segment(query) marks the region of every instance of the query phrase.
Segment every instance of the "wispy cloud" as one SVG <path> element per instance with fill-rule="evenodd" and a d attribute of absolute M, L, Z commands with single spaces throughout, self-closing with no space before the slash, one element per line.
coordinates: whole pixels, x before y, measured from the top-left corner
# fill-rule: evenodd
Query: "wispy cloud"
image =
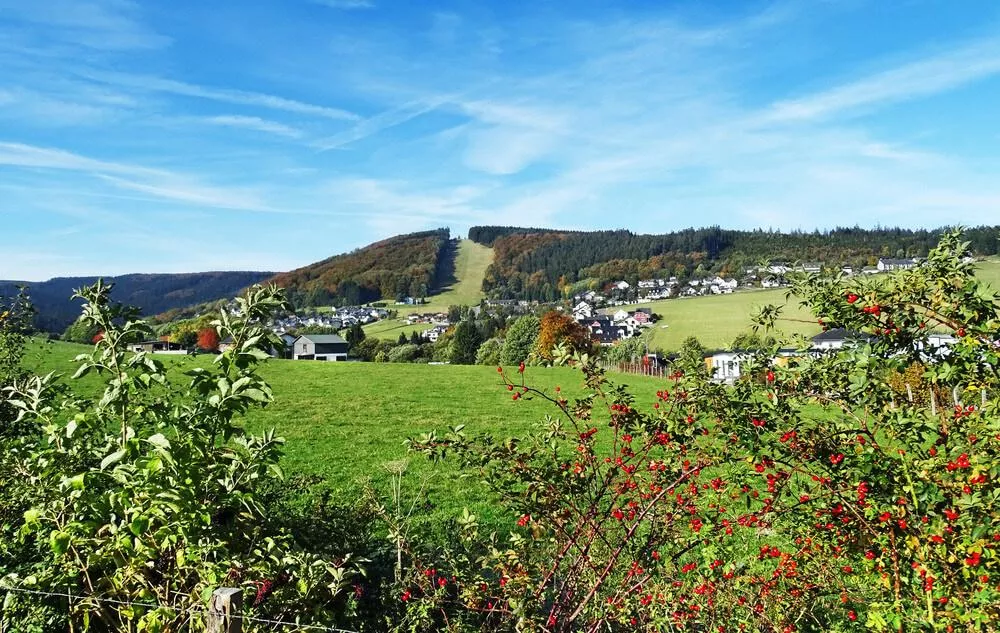
<path fill-rule="evenodd" d="M 1000 73 L 1000 36 L 962 45 L 954 50 L 910 62 L 810 96 L 778 102 L 767 113 L 769 119 L 779 121 L 795 121 L 819 119 L 861 111 L 865 109 L 927 96 L 943 92 Z"/>
<path fill-rule="evenodd" d="M 370 0 L 309 0 L 313 3 L 335 9 L 347 10 L 370 9 L 375 8 L 375 3 Z"/>
<path fill-rule="evenodd" d="M 449 96 L 441 96 L 426 100 L 419 100 L 406 103 L 363 120 L 345 131 L 332 136 L 317 140 L 313 145 L 322 152 L 341 148 L 383 131 L 406 123 L 424 114 L 434 111 L 453 98 Z"/>
<path fill-rule="evenodd" d="M 254 211 L 273 211 L 257 195 L 251 192 L 233 188 L 215 187 L 202 184 L 192 177 L 166 170 L 91 158 L 63 150 L 12 143 L 0 142 L 0 165 L 82 172 L 122 189 L 145 193 L 157 198 L 188 203 L 194 205 L 211 208 Z"/>
<path fill-rule="evenodd" d="M 284 124 L 256 117 L 236 115 L 221 115 L 201 119 L 205 122 L 214 125 L 253 130 L 295 139 L 303 137 L 303 131 Z"/>
<path fill-rule="evenodd" d="M 140 9 L 139 5 L 129 0 L 48 0 L 41 2 L 14 0 L 0 0 L 0 12 L 4 13 L 6 18 L 36 28 L 43 27 L 46 36 L 62 41 L 81 45 L 92 49 L 111 50 L 153 49 L 165 47 L 171 43 L 171 39 L 156 32 L 143 25 L 138 16 Z"/>
<path fill-rule="evenodd" d="M 448 224 L 457 233 L 475 222 L 663 232 L 691 225 L 803 228 L 841 224 L 928 224 L 993 221 L 1000 192 L 994 132 L 977 133 L 990 120 L 961 121 L 996 101 L 1000 63 L 1000 41 L 981 27 L 989 21 L 949 8 L 965 30 L 936 33 L 932 49 L 920 28 L 860 46 L 846 36 L 902 10 L 888 5 L 875 17 L 862 4 L 778 0 L 765 6 L 685 1 L 663 5 L 501 3 L 490 10 L 368 12 L 379 0 L 313 0 L 354 14 L 318 10 L 306 1 L 253 6 L 225 0 L 174 12 L 132 0 L 0 1 L 0 200 L 5 223 L 0 249 L 60 225 L 118 227 L 118 218 L 139 218 L 135 236 L 154 224 L 162 235 L 188 232 L 193 222 L 207 231 L 247 240 L 284 230 L 289 218 L 306 217 L 311 228 L 291 243 L 278 240 L 261 251 L 257 269 L 307 263 L 393 233 Z M 181 249 L 196 246 L 166 239 L 147 256 L 167 268 L 185 267 Z M 976 96 L 972 104 L 949 105 L 927 99 L 962 89 Z M 88 245 L 88 229 L 66 237 L 96 260 L 107 255 Z M 107 36 L 110 45 L 94 49 L 85 41 Z M 210 261 L 200 256 L 187 264 L 189 270 Z"/>
<path fill-rule="evenodd" d="M 121 73 L 89 72 L 83 74 L 90 79 L 112 85 L 152 92 L 159 92 L 233 104 L 257 107 L 325 118 L 341 121 L 353 121 L 360 120 L 360 116 L 344 109 L 308 103 L 270 94 L 249 91 L 203 86 L 161 77 Z"/>

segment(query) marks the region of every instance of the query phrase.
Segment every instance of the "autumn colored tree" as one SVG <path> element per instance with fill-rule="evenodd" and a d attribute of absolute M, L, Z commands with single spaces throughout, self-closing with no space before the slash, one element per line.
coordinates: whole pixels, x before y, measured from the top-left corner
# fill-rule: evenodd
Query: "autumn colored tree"
<path fill-rule="evenodd" d="M 561 344 L 567 345 L 570 349 L 582 352 L 586 352 L 592 349 L 592 342 L 588 331 L 571 317 L 556 311 L 550 311 L 541 318 L 539 333 L 535 345 L 535 355 L 546 360 L 553 360 L 553 349 Z"/>
<path fill-rule="evenodd" d="M 206 351 L 218 351 L 219 339 L 216 329 L 212 327 L 208 327 L 198 331 L 197 345 L 199 349 Z"/>

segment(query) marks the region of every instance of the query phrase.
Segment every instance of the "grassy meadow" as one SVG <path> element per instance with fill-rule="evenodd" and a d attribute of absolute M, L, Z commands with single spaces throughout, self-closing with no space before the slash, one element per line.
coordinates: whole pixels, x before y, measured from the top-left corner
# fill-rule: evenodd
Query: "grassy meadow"
<path fill-rule="evenodd" d="M 463 477 L 451 463 L 436 466 L 420 455 L 408 454 L 403 440 L 431 430 L 446 432 L 449 426 L 464 424 L 470 434 L 490 432 L 500 437 L 519 437 L 557 410 L 542 400 L 512 400 L 492 367 L 470 366 L 346 363 L 270 360 L 261 372 L 274 389 L 275 401 L 265 409 L 251 412 L 245 424 L 253 431 L 274 427 L 287 441 L 283 468 L 288 476 L 298 473 L 322 476 L 337 492 L 338 499 L 353 500 L 368 478 L 384 492 L 389 481 L 384 465 L 397 460 L 410 461 L 403 487 L 413 493 L 425 485 L 431 505 L 422 509 L 422 517 L 433 525 L 460 514 L 465 506 L 492 524 L 500 520 L 496 504 L 490 502 L 483 486 L 473 477 Z M 68 378 L 76 368 L 70 360 L 88 346 L 40 341 L 33 344 L 25 362 L 36 372 L 58 371 Z M 558 384 L 569 398 L 582 392 L 582 374 L 568 368 L 528 368 L 528 382 L 551 393 Z M 208 355 L 193 357 L 157 356 L 169 369 L 173 384 L 186 385 L 183 371 L 196 365 L 207 366 L 213 358 Z M 663 381 L 652 378 L 616 375 L 613 379 L 633 386 L 637 395 L 651 406 Z M 75 382 L 83 393 L 96 394 L 100 383 L 94 375 Z"/>
<path fill-rule="evenodd" d="M 991 286 L 994 291 L 1000 293 L 1000 258 L 991 258 L 977 263 L 977 276 Z"/>
<path fill-rule="evenodd" d="M 648 308 L 663 318 L 651 328 L 650 346 L 667 350 L 678 350 L 685 337 L 694 336 L 708 348 L 728 348 L 735 337 L 752 326 L 751 315 L 757 307 L 768 304 L 784 305 L 782 319 L 778 324 L 782 334 L 789 336 L 799 334 L 810 336 L 820 333 L 821 329 L 809 311 L 801 307 L 795 299 L 787 300 L 784 289 L 738 291 L 732 294 L 670 299 L 623 307 L 627 309 Z M 612 312 L 622 308 L 614 308 L 607 311 Z"/>

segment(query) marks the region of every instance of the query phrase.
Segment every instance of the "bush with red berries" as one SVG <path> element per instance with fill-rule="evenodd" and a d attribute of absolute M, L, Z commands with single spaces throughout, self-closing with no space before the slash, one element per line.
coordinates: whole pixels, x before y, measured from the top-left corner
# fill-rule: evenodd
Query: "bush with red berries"
<path fill-rule="evenodd" d="M 487 482 L 516 518 L 508 534 L 461 546 L 462 556 L 441 556 L 453 568 L 434 572 L 448 579 L 448 592 L 423 588 L 406 593 L 407 610 L 422 609 L 425 624 L 462 620 L 464 627 L 549 631 L 648 630 L 731 631 L 995 630 L 1000 624 L 1000 333 L 996 295 L 977 280 L 958 233 L 948 233 L 919 268 L 866 278 L 807 276 L 795 282 L 792 290 L 825 326 L 854 332 L 853 344 L 835 352 L 811 353 L 803 340 L 799 354 L 782 357 L 776 347 L 756 350 L 743 367 L 748 378 L 728 387 L 709 380 L 699 366 L 679 364 L 657 393 L 636 395 L 610 381 L 589 357 L 561 351 L 554 360 L 578 367 L 588 393 L 574 401 L 534 388 L 523 370 L 499 372 L 500 384 L 516 399 L 541 398 L 551 402 L 552 415 L 528 438 L 470 437 L 459 428 L 413 440 L 410 445 L 436 459 L 456 459 Z M 925 397 L 908 399 L 889 383 L 915 366 L 924 368 Z M 756 319 L 764 329 L 781 317 L 779 308 L 763 308 Z M 947 348 L 933 345 L 943 333 L 956 337 Z M 435 596 L 429 610 L 424 595 Z"/>

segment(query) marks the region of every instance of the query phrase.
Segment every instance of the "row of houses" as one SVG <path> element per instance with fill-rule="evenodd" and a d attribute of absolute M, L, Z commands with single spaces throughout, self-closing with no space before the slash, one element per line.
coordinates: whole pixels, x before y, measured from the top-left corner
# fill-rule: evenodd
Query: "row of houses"
<path fill-rule="evenodd" d="M 388 311 L 382 308 L 372 308 L 361 306 L 335 307 L 328 313 L 305 315 L 288 315 L 277 319 L 271 324 L 271 328 L 275 333 L 280 334 L 310 326 L 324 327 L 334 329 L 348 328 L 357 325 L 363 325 L 387 318 Z"/>
<path fill-rule="evenodd" d="M 652 325 L 653 321 L 652 311 L 647 308 L 641 308 L 633 311 L 619 310 L 611 314 L 600 314 L 593 305 L 585 301 L 580 301 L 574 307 L 572 311 L 573 318 L 590 332 L 592 337 L 603 345 L 610 345 L 618 341 L 634 336 L 640 328 Z"/>
<path fill-rule="evenodd" d="M 348 343 L 338 335 L 298 335 L 286 333 L 280 335 L 283 349 L 270 349 L 272 357 L 290 358 L 296 360 L 346 361 L 348 354 Z M 187 354 L 189 350 L 181 344 L 162 340 L 147 340 L 130 344 L 129 349 L 134 352 L 143 352 L 155 354 L 167 354 L 180 355 Z M 219 352 L 225 352 L 233 346 L 233 338 L 227 338 L 219 343 Z"/>
<path fill-rule="evenodd" d="M 714 379 L 723 382 L 732 382 L 742 377 L 742 368 L 752 355 L 744 350 L 719 350 L 705 356 L 706 368 L 711 372 Z M 839 328 L 835 328 L 813 336 L 807 354 L 821 354 L 839 350 L 849 346 L 863 343 L 870 339 L 868 335 Z M 946 334 L 930 334 L 925 343 L 921 344 L 920 349 L 923 353 L 937 355 L 943 354 L 957 339 L 953 336 Z M 774 361 L 779 366 L 787 363 L 789 359 L 801 355 L 801 351 L 794 348 L 780 349 Z"/>
<path fill-rule="evenodd" d="M 682 285 L 677 277 L 644 279 L 638 281 L 635 286 L 623 280 L 612 283 L 609 288 L 610 300 L 594 292 L 586 293 L 573 297 L 577 301 L 581 300 L 618 305 L 635 302 L 646 302 L 677 297 L 685 297 L 715 294 L 730 294 L 741 288 L 777 288 L 789 285 L 786 278 L 791 273 L 820 273 L 824 266 L 822 262 L 806 262 L 798 264 L 778 263 L 746 268 L 741 281 L 731 277 L 726 278 L 716 275 L 711 277 L 691 279 Z M 921 260 L 916 258 L 880 258 L 876 265 L 856 270 L 850 266 L 844 266 L 840 269 L 845 275 L 868 274 L 909 269 L 920 265 Z"/>

